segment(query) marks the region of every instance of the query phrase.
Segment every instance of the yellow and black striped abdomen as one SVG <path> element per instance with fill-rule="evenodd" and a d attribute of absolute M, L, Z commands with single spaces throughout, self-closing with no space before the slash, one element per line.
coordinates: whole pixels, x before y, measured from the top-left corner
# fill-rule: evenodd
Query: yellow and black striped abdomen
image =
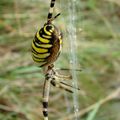
<path fill-rule="evenodd" d="M 58 36 L 59 34 L 57 30 L 53 25 L 49 24 L 50 25 L 44 25 L 44 27 L 39 30 L 35 35 L 35 37 L 33 41 L 32 42 L 32 57 L 35 62 L 38 63 L 39 66 L 45 66 L 50 64 L 54 62 L 57 58 L 60 51 L 60 42 L 59 38 L 61 37 Z"/>

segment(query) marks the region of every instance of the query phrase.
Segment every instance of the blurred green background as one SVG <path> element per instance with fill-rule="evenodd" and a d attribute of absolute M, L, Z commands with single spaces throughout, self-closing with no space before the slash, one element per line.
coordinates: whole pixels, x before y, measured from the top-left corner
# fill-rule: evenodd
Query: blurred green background
<path fill-rule="evenodd" d="M 79 112 L 80 116 L 79 120 L 120 120 L 120 0 L 75 0 L 75 6 L 76 16 L 75 23 L 77 38 L 77 51 L 78 64 L 79 64 L 77 69 L 81 68 L 83 70 L 77 72 L 77 75 L 79 83 L 78 83 L 81 89 L 79 93 L 79 100 L 80 108 Z M 44 23 L 45 23 L 48 12 L 50 0 L 0 0 L 0 120 L 42 120 L 42 92 L 44 77 L 41 73 L 41 70 L 35 66 L 31 58 L 30 48 L 32 40 L 37 29 L 41 28 Z M 49 106 L 49 120 L 74 120 L 73 113 L 73 104 L 72 95 L 56 88 L 51 87 L 51 90 Z M 69 68 L 69 50 L 67 25 L 69 13 L 68 10 L 68 2 L 72 2 L 69 0 L 57 0 L 55 8 L 55 15 L 60 11 L 62 15 L 54 21 L 55 25 L 60 27 L 63 32 L 64 36 L 63 47 L 62 52 L 59 58 L 56 62 L 55 66 L 58 68 Z M 60 71 L 66 74 L 70 74 L 70 71 Z M 82 33 L 80 30 L 82 27 Z"/>

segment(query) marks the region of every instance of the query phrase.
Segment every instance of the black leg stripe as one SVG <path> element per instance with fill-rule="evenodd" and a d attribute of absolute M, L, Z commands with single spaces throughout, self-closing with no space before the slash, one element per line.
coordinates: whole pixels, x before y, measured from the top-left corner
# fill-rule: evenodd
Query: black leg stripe
<path fill-rule="evenodd" d="M 51 8 L 54 7 L 55 2 L 52 2 L 50 6 Z"/>
<path fill-rule="evenodd" d="M 43 108 L 48 108 L 48 102 L 43 102 Z"/>
<path fill-rule="evenodd" d="M 46 80 L 49 80 L 50 78 L 49 74 L 46 74 L 45 77 Z"/>
<path fill-rule="evenodd" d="M 52 80 L 51 83 L 53 86 L 56 86 L 55 80 Z"/>
<path fill-rule="evenodd" d="M 48 112 L 47 111 L 43 111 L 43 114 L 46 118 L 48 116 Z"/>
<path fill-rule="evenodd" d="M 52 17 L 52 13 L 49 13 L 48 15 L 48 19 L 51 19 Z"/>
<path fill-rule="evenodd" d="M 64 89 L 68 92 L 73 93 L 73 91 L 72 90 Z"/>

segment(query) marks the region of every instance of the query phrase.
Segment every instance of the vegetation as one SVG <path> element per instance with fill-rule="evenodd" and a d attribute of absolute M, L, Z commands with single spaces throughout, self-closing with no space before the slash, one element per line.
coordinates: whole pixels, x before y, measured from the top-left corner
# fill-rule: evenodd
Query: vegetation
<path fill-rule="evenodd" d="M 116 0 L 77 0 L 75 8 L 76 12 L 76 17 L 75 22 L 77 38 L 77 54 L 78 62 L 80 67 L 76 68 L 77 69 L 81 68 L 83 70 L 77 72 L 78 81 L 81 89 L 79 93 L 79 97 L 80 109 L 79 113 L 81 117 L 81 120 L 119 120 L 120 116 L 119 112 L 120 104 L 120 36 L 120 2 Z M 38 29 L 44 24 L 48 12 L 49 0 L 0 0 L 0 120 L 42 120 L 42 89 L 44 80 L 44 76 L 41 74 L 41 70 L 35 66 L 31 58 L 30 48 L 33 37 L 37 29 Z M 51 87 L 50 101 L 49 106 L 49 114 L 50 120 L 73 120 L 73 104 L 72 95 L 56 88 Z M 67 36 L 68 34 L 67 28 L 68 16 L 68 7 L 67 7 L 69 0 L 64 1 L 58 0 L 57 5 L 55 12 L 61 11 L 62 15 L 55 21 L 55 24 L 59 26 L 62 30 L 64 35 L 64 43 L 62 52 L 59 58 L 56 62 L 56 68 L 70 68 L 69 53 L 69 48 Z M 70 71 L 59 71 L 63 73 L 70 74 Z M 82 32 L 79 31 L 82 27 Z"/>

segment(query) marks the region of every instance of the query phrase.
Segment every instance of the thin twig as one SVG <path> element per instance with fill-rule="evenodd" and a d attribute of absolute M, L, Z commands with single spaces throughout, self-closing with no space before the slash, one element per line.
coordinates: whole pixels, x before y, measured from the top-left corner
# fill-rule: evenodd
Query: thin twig
<path fill-rule="evenodd" d="M 120 88 L 117 89 L 112 93 L 103 99 L 88 107 L 84 109 L 79 112 L 78 113 L 79 118 L 80 117 L 84 115 L 90 111 L 95 108 L 96 104 L 98 104 L 99 102 L 100 106 L 101 106 L 107 102 L 111 101 L 111 100 L 115 99 L 120 96 Z M 73 119 L 74 118 L 74 114 L 70 114 L 70 115 L 64 117 L 58 120 L 66 120 Z"/>

